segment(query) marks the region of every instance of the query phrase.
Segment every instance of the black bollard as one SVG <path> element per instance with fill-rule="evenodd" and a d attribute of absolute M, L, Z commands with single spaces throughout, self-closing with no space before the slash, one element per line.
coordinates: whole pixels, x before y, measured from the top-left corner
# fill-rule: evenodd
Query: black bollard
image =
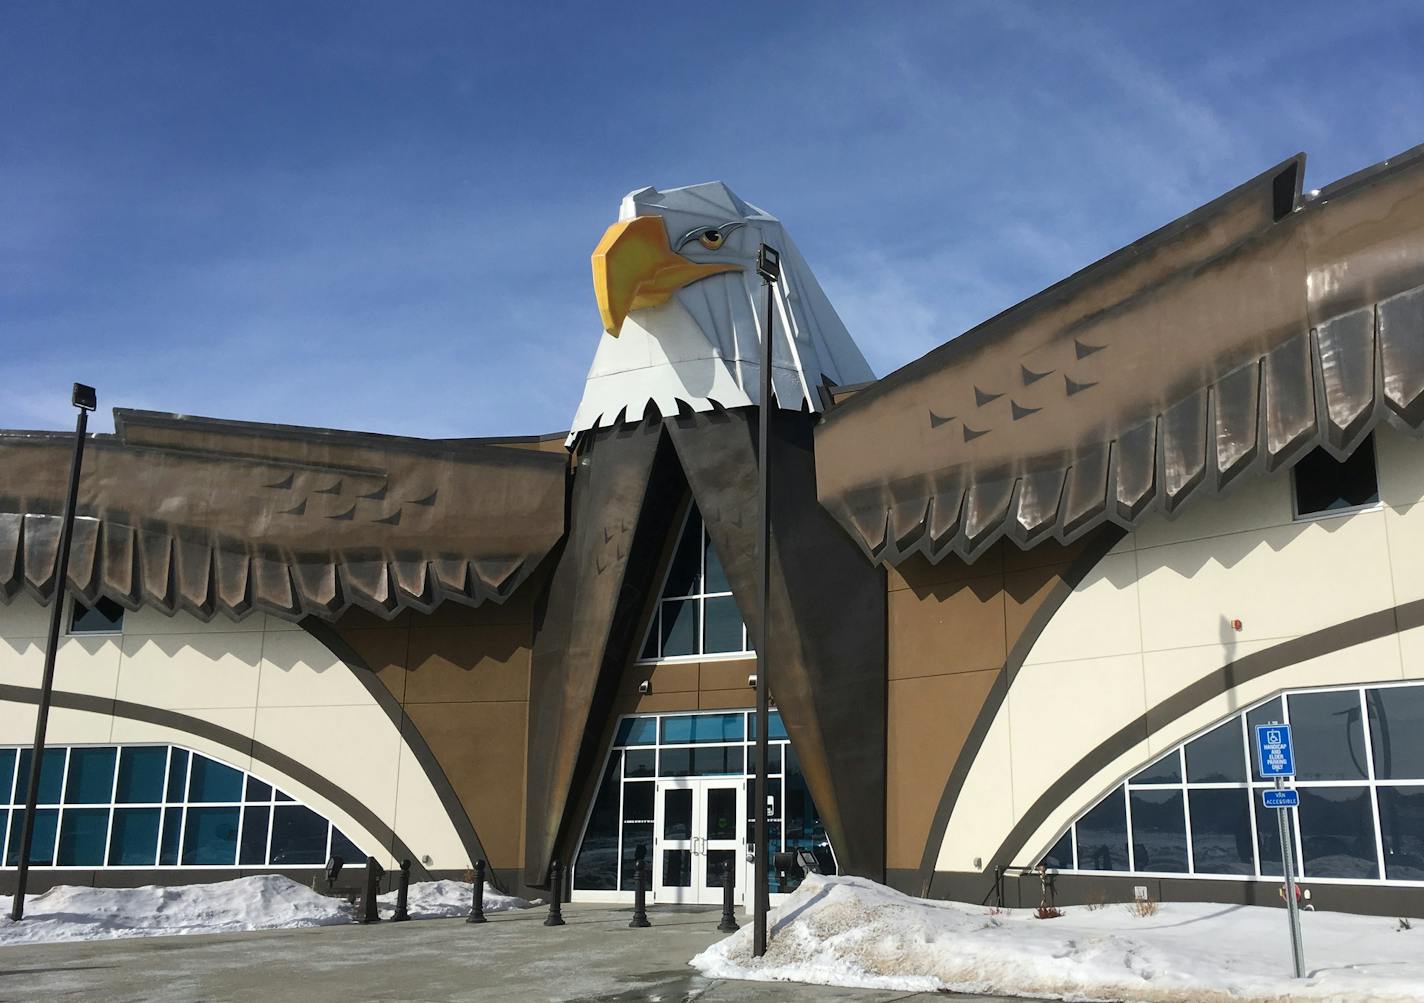
<path fill-rule="evenodd" d="M 646 863 L 640 852 L 635 859 L 634 868 L 635 893 L 633 915 L 629 924 L 629 928 L 647 928 L 651 925 L 647 915 L 646 906 Z"/>
<path fill-rule="evenodd" d="M 482 859 L 475 862 L 475 872 L 473 889 L 472 908 L 467 920 L 468 923 L 483 923 L 488 922 L 484 913 L 484 892 L 486 865 L 486 861 Z"/>
<path fill-rule="evenodd" d="M 560 863 L 557 859 L 552 862 L 550 870 L 550 885 L 551 897 L 549 913 L 543 925 L 548 927 L 565 925 L 561 910 L 562 876 L 562 869 Z"/>
<path fill-rule="evenodd" d="M 729 933 L 739 930 L 739 925 L 734 918 L 734 889 L 735 885 L 734 864 L 729 862 L 724 870 L 723 881 L 723 911 L 721 920 L 717 928 L 719 932 Z"/>
<path fill-rule="evenodd" d="M 396 907 L 392 922 L 409 921 L 408 908 L 408 894 L 412 863 L 408 858 L 401 861 Z"/>
<path fill-rule="evenodd" d="M 384 873 L 384 869 L 378 864 L 375 858 L 368 855 L 364 890 L 361 911 L 361 916 L 357 919 L 357 923 L 366 924 L 379 922 L 377 897 L 379 889 L 379 882 Z"/>

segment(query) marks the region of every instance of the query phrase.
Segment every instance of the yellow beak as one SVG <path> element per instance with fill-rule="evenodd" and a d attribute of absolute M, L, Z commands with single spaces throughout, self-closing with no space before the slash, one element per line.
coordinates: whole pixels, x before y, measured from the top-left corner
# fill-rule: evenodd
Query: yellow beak
<path fill-rule="evenodd" d="M 678 289 L 707 276 L 740 269 L 736 264 L 706 264 L 694 262 L 672 252 L 662 218 L 658 216 L 641 216 L 615 223 L 608 228 L 591 255 L 595 292 L 605 330 L 617 338 L 625 318 L 631 311 L 662 304 Z"/>

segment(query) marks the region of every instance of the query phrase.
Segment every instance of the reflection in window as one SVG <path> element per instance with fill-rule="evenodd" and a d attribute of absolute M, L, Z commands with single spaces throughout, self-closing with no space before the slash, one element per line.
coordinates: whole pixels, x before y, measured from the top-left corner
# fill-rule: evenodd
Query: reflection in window
<path fill-rule="evenodd" d="M 75 599 L 71 605 L 69 634 L 119 633 L 122 629 L 124 609 L 111 599 L 100 597 L 91 607 Z"/>
<path fill-rule="evenodd" d="M 1373 434 L 1364 440 L 1345 461 L 1338 461 L 1323 448 L 1317 448 L 1300 460 L 1292 471 L 1296 514 L 1301 517 L 1330 512 L 1345 511 L 1377 503 L 1379 499 Z"/>
<path fill-rule="evenodd" d="M 1275 722 L 1291 724 L 1299 775 L 1293 785 L 1300 793 L 1300 808 L 1286 812 L 1299 878 L 1333 881 L 1424 881 L 1424 684 L 1298 691 L 1268 700 L 1217 725 L 1142 768 L 1082 815 L 1041 859 L 1052 868 L 1112 872 L 1128 869 L 1120 847 L 1132 843 L 1134 872 L 1152 874 L 1193 874 L 1272 878 L 1281 876 L 1280 818 L 1277 810 L 1262 807 L 1261 793 L 1275 784 L 1259 777 L 1254 751 L 1254 727 Z M 1185 764 L 1185 777 L 1176 764 L 1179 751 Z"/>
<path fill-rule="evenodd" d="M 267 783 L 208 756 L 165 745 L 49 747 L 45 750 L 30 863 L 43 866 L 150 868 L 156 866 L 223 867 L 250 866 L 321 866 L 333 851 L 352 861 L 365 855 L 329 821 Z M 0 824 L 0 836 L 5 842 L 5 867 L 18 864 L 20 829 L 27 792 L 30 749 L 0 749 Z"/>
<path fill-rule="evenodd" d="M 741 653 L 750 650 L 746 631 L 725 571 L 710 540 L 699 512 L 694 505 L 687 515 L 641 654 L 643 660 L 710 654 Z"/>

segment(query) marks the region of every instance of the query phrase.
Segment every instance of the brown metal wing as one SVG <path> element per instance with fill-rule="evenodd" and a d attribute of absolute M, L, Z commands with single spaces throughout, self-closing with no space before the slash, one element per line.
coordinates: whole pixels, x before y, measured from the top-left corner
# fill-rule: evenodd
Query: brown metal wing
<path fill-rule="evenodd" d="M 447 598 L 473 605 L 507 598 L 564 534 L 567 458 L 563 451 L 540 450 L 535 443 L 424 440 L 117 410 L 114 436 L 97 436 L 86 446 L 69 580 L 71 589 L 86 597 L 106 596 L 131 609 L 147 603 L 170 612 L 181 609 L 207 620 L 219 612 L 237 618 L 259 609 L 292 620 L 310 614 L 331 620 L 353 604 L 388 618 L 404 609 L 429 610 Z M 58 532 L 73 436 L 47 433 L 0 434 L 0 600 L 24 591 L 44 601 L 53 594 Z"/>
<path fill-rule="evenodd" d="M 817 430 L 818 497 L 874 560 L 895 563 L 918 551 L 935 562 L 951 551 L 970 561 L 1005 535 L 1022 548 L 1053 536 L 1068 543 L 1106 521 L 1130 528 L 1151 511 L 1175 512 L 1191 498 L 1228 488 L 1250 474 L 1287 467 L 1317 444 L 1343 457 L 1382 419 L 1417 433 L 1424 424 L 1424 146 L 1301 199 L 1298 185 L 1304 157 L 1296 157 L 981 325 L 876 383 L 843 398 Z"/>

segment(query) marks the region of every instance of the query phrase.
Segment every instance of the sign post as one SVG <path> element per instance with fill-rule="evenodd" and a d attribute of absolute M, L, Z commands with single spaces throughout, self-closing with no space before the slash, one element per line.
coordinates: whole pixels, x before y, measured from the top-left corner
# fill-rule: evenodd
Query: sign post
<path fill-rule="evenodd" d="M 1293 842 L 1288 810 L 1299 805 L 1298 791 L 1284 788 L 1284 778 L 1295 776 L 1293 749 L 1289 725 L 1272 723 L 1256 726 L 1259 772 L 1263 778 L 1275 778 L 1275 789 L 1262 791 L 1264 807 L 1276 810 L 1279 828 L 1295 978 L 1304 978 L 1303 947 L 1294 873 Z"/>

